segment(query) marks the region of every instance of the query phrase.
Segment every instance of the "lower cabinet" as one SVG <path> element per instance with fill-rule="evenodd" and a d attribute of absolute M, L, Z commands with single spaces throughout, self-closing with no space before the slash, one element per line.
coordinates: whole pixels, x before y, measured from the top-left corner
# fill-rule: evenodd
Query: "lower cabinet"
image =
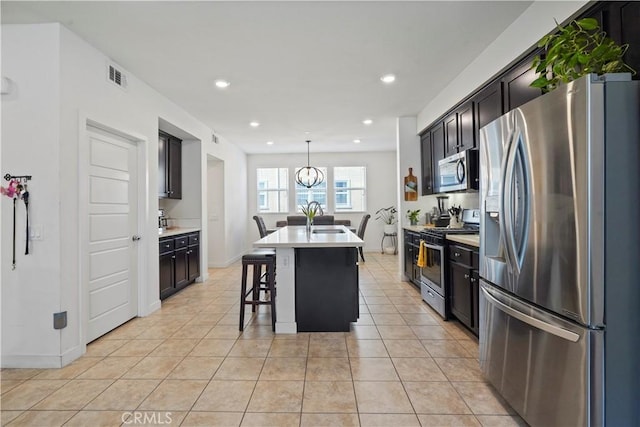
<path fill-rule="evenodd" d="M 479 319 L 478 294 L 478 255 L 477 248 L 461 245 L 450 245 L 448 246 L 449 252 L 448 274 L 449 280 L 449 298 L 451 312 L 460 322 L 466 326 L 478 336 Z"/>
<path fill-rule="evenodd" d="M 359 316 L 358 252 L 356 248 L 342 247 L 331 247 L 327 248 L 295 248 L 295 305 L 297 328 L 297 332 L 349 332 L 351 322 L 356 322 Z"/>
<path fill-rule="evenodd" d="M 160 239 L 159 244 L 160 255 L 159 260 L 159 287 L 160 299 L 164 299 L 192 283 L 200 276 L 199 253 L 199 232 L 182 234 Z"/>
<path fill-rule="evenodd" d="M 419 252 L 420 238 L 420 234 L 409 230 L 404 230 L 404 274 L 409 280 L 411 282 L 420 289 L 420 269 L 417 265 L 417 261 Z"/>

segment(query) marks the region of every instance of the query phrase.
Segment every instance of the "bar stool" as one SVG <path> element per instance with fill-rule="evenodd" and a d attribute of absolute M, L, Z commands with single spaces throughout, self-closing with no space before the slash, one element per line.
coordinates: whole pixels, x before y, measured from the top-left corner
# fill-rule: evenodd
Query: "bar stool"
<path fill-rule="evenodd" d="M 256 312 L 256 307 L 259 305 L 269 304 L 271 307 L 272 330 L 275 331 L 276 314 L 275 297 L 276 293 L 275 286 L 275 278 L 276 258 L 274 249 L 259 249 L 242 256 L 242 272 L 241 295 L 240 313 L 239 330 L 243 332 L 244 326 L 245 305 L 252 305 L 252 312 Z M 248 266 L 252 265 L 253 274 L 251 288 L 247 289 Z M 260 300 L 260 291 L 268 292 L 268 300 Z M 265 267 L 265 274 L 262 273 L 262 267 Z M 251 299 L 246 298 L 251 294 Z"/>

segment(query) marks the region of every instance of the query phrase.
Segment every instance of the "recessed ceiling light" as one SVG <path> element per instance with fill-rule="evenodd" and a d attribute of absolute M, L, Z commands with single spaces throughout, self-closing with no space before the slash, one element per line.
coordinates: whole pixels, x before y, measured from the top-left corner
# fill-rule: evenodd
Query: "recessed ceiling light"
<path fill-rule="evenodd" d="M 362 141 L 359 139 L 354 139 L 353 142 L 357 144 L 358 144 Z"/>
<path fill-rule="evenodd" d="M 252 127 L 256 127 L 260 126 L 260 123 L 256 121 L 253 121 L 248 124 Z"/>
<path fill-rule="evenodd" d="M 215 81 L 215 86 L 218 88 L 227 88 L 229 85 L 230 87 L 230 82 L 220 79 Z"/>
<path fill-rule="evenodd" d="M 364 121 L 363 119 L 363 124 L 367 125 L 371 125 L 373 122 L 373 120 L 371 119 L 365 119 Z"/>
<path fill-rule="evenodd" d="M 275 143 L 272 141 L 267 141 L 266 144 L 268 145 L 272 145 Z"/>
<path fill-rule="evenodd" d="M 308 135 L 311 133 L 308 131 L 303 132 L 306 134 L 304 135 Z"/>
<path fill-rule="evenodd" d="M 379 79 L 383 82 L 387 84 L 393 83 L 396 79 L 396 76 L 393 74 L 387 74 L 385 75 L 384 75 Z"/>

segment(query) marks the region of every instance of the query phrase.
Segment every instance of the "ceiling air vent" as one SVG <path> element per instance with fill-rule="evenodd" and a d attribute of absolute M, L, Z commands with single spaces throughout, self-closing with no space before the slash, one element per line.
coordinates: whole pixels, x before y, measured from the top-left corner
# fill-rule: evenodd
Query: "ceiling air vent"
<path fill-rule="evenodd" d="M 122 71 L 110 63 L 108 66 L 108 80 L 112 83 L 121 88 L 126 88 L 127 82 L 126 75 Z"/>

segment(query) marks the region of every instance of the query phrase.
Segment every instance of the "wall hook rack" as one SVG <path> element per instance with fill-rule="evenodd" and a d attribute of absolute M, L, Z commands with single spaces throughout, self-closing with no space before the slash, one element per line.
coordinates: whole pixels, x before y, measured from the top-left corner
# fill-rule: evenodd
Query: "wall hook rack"
<path fill-rule="evenodd" d="M 28 181 L 32 179 L 32 176 L 30 175 L 12 175 L 7 173 L 7 174 L 4 175 L 4 179 L 7 181 L 10 181 L 11 179 L 15 179 L 20 182 L 24 182 Z"/>

